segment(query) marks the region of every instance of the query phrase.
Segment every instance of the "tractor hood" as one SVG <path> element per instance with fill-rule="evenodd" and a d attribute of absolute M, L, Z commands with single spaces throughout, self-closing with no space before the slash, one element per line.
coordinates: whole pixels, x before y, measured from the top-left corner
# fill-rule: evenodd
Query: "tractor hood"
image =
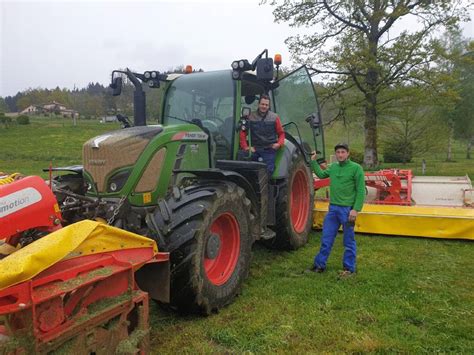
<path fill-rule="evenodd" d="M 105 183 L 108 174 L 116 169 L 132 165 L 136 162 L 140 155 L 151 140 L 163 131 L 163 127 L 158 125 L 156 126 L 146 126 L 134 127 L 111 132 L 95 137 L 87 141 L 83 146 L 83 164 L 84 168 L 92 177 L 97 184 L 98 192 L 105 192 Z"/>

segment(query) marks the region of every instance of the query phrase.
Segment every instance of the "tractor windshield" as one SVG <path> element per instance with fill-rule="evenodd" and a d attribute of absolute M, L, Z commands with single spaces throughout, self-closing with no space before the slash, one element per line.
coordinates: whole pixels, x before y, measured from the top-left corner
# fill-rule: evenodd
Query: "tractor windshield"
<path fill-rule="evenodd" d="M 216 158 L 221 159 L 230 159 L 234 128 L 234 99 L 235 83 L 232 79 L 230 70 L 218 71 L 188 74 L 181 76 L 172 82 L 167 90 L 164 105 L 163 120 L 163 124 L 167 125 L 172 124 L 181 124 L 185 121 L 194 121 L 199 120 L 200 124 L 209 131 L 217 145 L 216 150 Z"/>

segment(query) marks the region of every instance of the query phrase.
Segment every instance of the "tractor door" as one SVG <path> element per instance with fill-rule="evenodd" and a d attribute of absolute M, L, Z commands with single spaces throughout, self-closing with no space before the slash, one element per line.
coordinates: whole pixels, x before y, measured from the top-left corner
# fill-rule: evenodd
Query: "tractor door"
<path fill-rule="evenodd" d="M 293 139 L 301 146 L 307 160 L 309 162 L 311 151 L 318 151 L 318 161 L 323 161 L 325 157 L 324 139 L 322 122 L 317 98 L 312 81 L 306 66 L 303 66 L 296 70 L 276 82 L 278 86 L 272 91 L 273 97 L 274 109 L 279 115 L 288 139 Z"/>

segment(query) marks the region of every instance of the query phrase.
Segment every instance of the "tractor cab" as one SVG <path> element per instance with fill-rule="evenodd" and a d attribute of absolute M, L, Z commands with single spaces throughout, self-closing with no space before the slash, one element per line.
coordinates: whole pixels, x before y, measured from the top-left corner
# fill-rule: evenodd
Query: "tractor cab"
<path fill-rule="evenodd" d="M 196 124 L 211 136 L 212 166 L 215 166 L 216 160 L 236 160 L 239 147 L 239 139 L 240 121 L 247 111 L 256 111 L 260 95 L 269 94 L 271 98 L 271 110 L 279 115 L 289 143 L 277 153 L 277 161 L 284 161 L 286 156 L 293 153 L 293 146 L 300 150 L 308 162 L 311 151 L 318 150 L 320 158 L 324 159 L 324 141 L 319 109 L 312 82 L 307 69 L 303 66 L 278 80 L 273 80 L 273 61 L 269 58 L 257 58 L 254 65 L 245 60 L 240 60 L 232 62 L 232 70 L 196 73 L 179 76 L 170 83 L 165 93 L 162 111 L 162 122 L 164 126 L 188 122 Z M 276 169 L 273 178 L 282 177 L 282 169 Z M 256 68 L 257 72 L 249 71 Z"/>

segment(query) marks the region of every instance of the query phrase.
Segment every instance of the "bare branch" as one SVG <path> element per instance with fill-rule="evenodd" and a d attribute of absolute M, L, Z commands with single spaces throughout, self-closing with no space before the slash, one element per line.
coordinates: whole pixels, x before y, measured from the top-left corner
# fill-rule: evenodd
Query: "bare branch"
<path fill-rule="evenodd" d="M 322 2 L 327 11 L 335 18 L 339 21 L 343 23 L 348 26 L 363 32 L 366 33 L 368 33 L 368 31 L 366 27 L 365 28 L 361 26 L 351 22 L 336 14 L 330 6 L 328 5 L 327 0 L 323 0 Z"/>
<path fill-rule="evenodd" d="M 338 71 L 324 70 L 320 70 L 312 67 L 308 67 L 309 70 L 312 71 L 311 76 L 318 74 L 328 74 L 347 75 L 351 75 L 351 72 L 349 71 Z"/>

